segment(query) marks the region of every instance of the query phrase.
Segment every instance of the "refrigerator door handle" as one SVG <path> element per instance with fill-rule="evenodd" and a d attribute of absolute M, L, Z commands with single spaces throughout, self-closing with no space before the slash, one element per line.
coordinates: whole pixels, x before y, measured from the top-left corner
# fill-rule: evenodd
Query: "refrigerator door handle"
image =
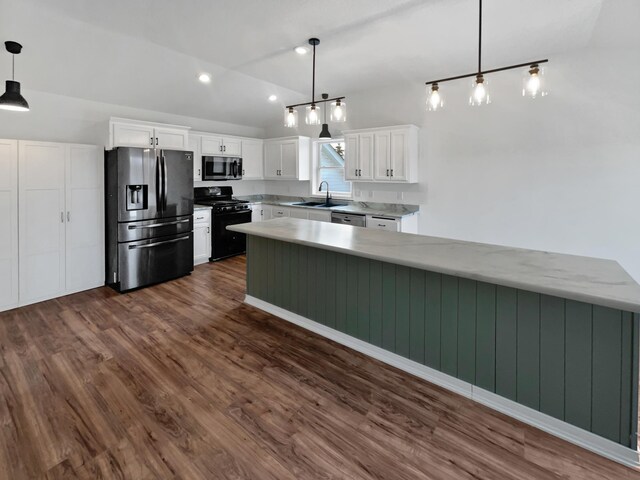
<path fill-rule="evenodd" d="M 190 219 L 186 219 L 182 220 L 176 221 L 161 223 L 145 225 L 129 225 L 127 228 L 130 230 L 142 229 L 155 228 L 161 227 L 169 225 L 175 225 L 183 223 L 187 223 L 191 221 Z"/>
<path fill-rule="evenodd" d="M 159 156 L 156 156 L 156 207 L 159 212 L 163 211 L 162 210 L 162 194 L 161 188 L 160 165 L 160 160 Z"/>
<path fill-rule="evenodd" d="M 166 210 L 167 206 L 168 197 L 167 188 L 167 176 L 166 160 L 164 154 L 164 152 L 161 152 L 162 164 L 163 187 L 163 211 Z"/>
<path fill-rule="evenodd" d="M 188 236 L 184 236 L 186 237 L 182 237 L 175 239 L 157 242 L 152 243 L 143 245 L 129 245 L 128 248 L 130 249 L 134 249 L 151 248 L 160 245 L 166 244 L 173 243 L 185 240 L 189 240 L 191 238 Z"/>

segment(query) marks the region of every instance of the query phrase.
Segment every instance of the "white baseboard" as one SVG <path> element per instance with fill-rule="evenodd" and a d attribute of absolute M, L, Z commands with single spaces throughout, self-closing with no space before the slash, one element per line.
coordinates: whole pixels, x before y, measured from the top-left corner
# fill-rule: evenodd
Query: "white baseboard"
<path fill-rule="evenodd" d="M 624 465 L 632 467 L 640 467 L 639 452 L 557 419 L 456 378 L 348 335 L 247 294 L 245 298 L 246 303 L 364 354 L 475 401 L 555 436 Z"/>

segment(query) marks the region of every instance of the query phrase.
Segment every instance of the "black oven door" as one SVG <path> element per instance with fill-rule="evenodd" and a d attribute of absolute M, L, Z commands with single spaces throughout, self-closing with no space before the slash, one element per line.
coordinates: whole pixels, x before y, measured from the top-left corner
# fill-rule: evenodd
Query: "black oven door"
<path fill-rule="evenodd" d="M 229 158 L 225 157 L 211 156 L 203 156 L 203 180 L 226 180 L 230 178 L 233 178 Z"/>
<path fill-rule="evenodd" d="M 231 256 L 246 253 L 246 235 L 244 234 L 227 230 L 227 226 L 231 225 L 251 222 L 251 211 L 220 213 L 215 213 L 212 217 L 212 255 L 210 260 L 214 261 Z"/>

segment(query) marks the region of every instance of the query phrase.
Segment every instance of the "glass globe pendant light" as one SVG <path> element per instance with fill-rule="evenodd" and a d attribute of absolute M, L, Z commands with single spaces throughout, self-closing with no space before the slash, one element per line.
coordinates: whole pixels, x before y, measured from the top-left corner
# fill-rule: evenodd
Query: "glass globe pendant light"
<path fill-rule="evenodd" d="M 487 82 L 484 78 L 482 74 L 477 74 L 472 86 L 472 91 L 469 100 L 469 104 L 472 106 L 479 106 L 491 103 Z"/>
<path fill-rule="evenodd" d="M 442 97 L 439 91 L 439 87 L 437 83 L 433 83 L 430 88 L 428 86 L 427 91 L 428 95 L 426 104 L 428 111 L 436 111 L 444 107 L 444 103 Z"/>
<path fill-rule="evenodd" d="M 546 89 L 546 82 L 544 77 L 545 73 L 544 69 L 537 64 L 532 64 L 529 69 L 525 74 L 523 80 L 522 96 L 534 99 L 538 97 L 546 96 L 548 92 Z"/>
<path fill-rule="evenodd" d="M 298 124 L 298 112 L 294 108 L 290 107 L 285 109 L 284 116 L 284 126 L 290 128 L 295 128 Z"/>
<path fill-rule="evenodd" d="M 331 112 L 330 117 L 332 122 L 336 122 L 338 123 L 346 121 L 346 103 L 339 99 L 331 103 Z"/>
<path fill-rule="evenodd" d="M 320 115 L 321 117 L 321 108 L 314 103 L 306 107 L 306 112 L 305 123 L 308 125 L 321 125 Z"/>

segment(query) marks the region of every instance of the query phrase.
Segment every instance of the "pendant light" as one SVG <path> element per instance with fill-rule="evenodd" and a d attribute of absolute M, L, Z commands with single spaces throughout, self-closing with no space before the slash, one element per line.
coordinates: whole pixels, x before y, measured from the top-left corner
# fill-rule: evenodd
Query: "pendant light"
<path fill-rule="evenodd" d="M 311 101 L 293 105 L 289 105 L 285 107 L 284 118 L 284 126 L 290 128 L 295 128 L 298 124 L 298 116 L 297 107 L 305 107 L 305 123 L 308 125 L 322 125 L 322 130 L 319 138 L 331 138 L 326 120 L 327 112 L 327 104 L 329 104 L 331 109 L 331 121 L 340 122 L 346 121 L 346 106 L 343 100 L 345 97 L 328 98 L 328 94 L 323 94 L 320 100 L 315 99 L 316 48 L 320 41 L 318 38 L 309 38 L 308 43 L 312 46 L 313 52 L 312 89 Z M 322 117 L 322 109 L 321 104 L 325 104 L 324 110 L 324 117 Z M 324 123 L 321 122 L 321 118 L 324 118 Z"/>
<path fill-rule="evenodd" d="M 326 119 L 326 110 L 325 108 L 324 117 L 324 122 L 322 125 L 322 129 L 319 135 L 320 140 L 321 139 L 330 139 L 332 138 L 328 128 L 328 125 Z M 322 97 L 325 101 L 326 100 L 328 99 L 329 95 L 323 92 Z"/>
<path fill-rule="evenodd" d="M 19 43 L 12 41 L 5 41 L 5 47 L 8 52 L 12 54 L 12 80 L 6 80 L 6 91 L 0 98 L 0 109 L 15 111 L 29 111 L 29 107 L 28 103 L 21 94 L 21 90 L 20 83 L 15 81 L 15 55 L 21 54 L 22 47 Z"/>
<path fill-rule="evenodd" d="M 526 76 L 523 81 L 523 86 L 522 95 L 535 98 L 547 95 L 543 79 L 544 71 L 540 68 L 540 64 L 548 62 L 548 59 L 537 60 L 493 69 L 485 70 L 482 69 L 482 0 L 479 0 L 478 54 L 478 67 L 476 72 L 425 82 L 428 87 L 427 94 L 427 111 L 437 111 L 443 107 L 442 96 L 439 84 L 450 81 L 473 77 L 475 78 L 472 84 L 472 90 L 469 99 L 469 105 L 474 106 L 485 105 L 491 103 L 486 76 L 488 74 L 519 68 L 527 67 L 528 71 Z"/>
<path fill-rule="evenodd" d="M 522 95 L 534 99 L 540 96 L 545 96 L 549 93 L 546 88 L 545 74 L 545 70 L 537 64 L 532 64 L 527 72 L 525 72 L 523 83 Z"/>
<path fill-rule="evenodd" d="M 427 87 L 428 91 L 427 104 L 427 111 L 436 111 L 444 106 L 444 102 L 442 96 L 439 91 L 439 84 L 435 83 Z"/>

